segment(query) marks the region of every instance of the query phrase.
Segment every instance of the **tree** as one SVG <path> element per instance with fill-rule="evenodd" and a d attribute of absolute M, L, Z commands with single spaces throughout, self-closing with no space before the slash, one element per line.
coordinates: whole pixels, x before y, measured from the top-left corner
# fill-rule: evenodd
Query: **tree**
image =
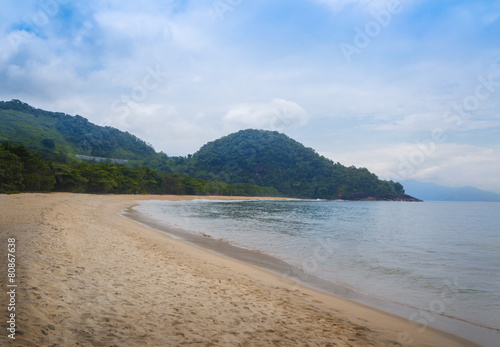
<path fill-rule="evenodd" d="M 84 168 L 82 175 L 84 177 L 88 180 L 86 191 L 90 193 L 111 193 L 116 186 L 117 188 L 117 184 L 111 175 L 105 168 L 105 164 L 91 164 Z"/>
<path fill-rule="evenodd" d="M 42 140 L 42 145 L 47 148 L 50 149 L 55 149 L 55 141 L 52 139 L 48 139 L 46 138 Z"/>
<path fill-rule="evenodd" d="M 85 192 L 86 184 L 88 181 L 88 179 L 82 176 L 81 169 L 82 165 L 76 165 L 76 163 L 68 164 L 56 163 L 52 163 L 51 166 L 55 174 L 56 180 L 55 190 L 68 192 L 81 193 Z"/>
<path fill-rule="evenodd" d="M 0 193 L 14 193 L 22 191 L 24 187 L 23 184 L 23 175 L 22 177 L 23 166 L 21 161 L 18 156 L 8 151 L 0 146 Z"/>
<path fill-rule="evenodd" d="M 394 185 L 395 193 L 400 194 L 404 194 L 405 192 L 403 185 L 398 182 L 394 183 Z"/>
<path fill-rule="evenodd" d="M 52 191 L 56 183 L 56 179 L 53 171 L 51 167 L 44 161 L 43 161 L 38 153 L 29 156 L 24 162 L 23 173 L 25 187 L 24 188 L 25 191 L 40 191 L 47 192 Z"/>

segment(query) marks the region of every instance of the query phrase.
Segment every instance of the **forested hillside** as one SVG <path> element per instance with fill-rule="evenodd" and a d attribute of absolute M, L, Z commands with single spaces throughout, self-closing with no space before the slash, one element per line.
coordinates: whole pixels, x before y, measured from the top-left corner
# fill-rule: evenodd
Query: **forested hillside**
<path fill-rule="evenodd" d="M 69 154 L 89 155 L 90 156 L 134 160 L 144 159 L 155 155 L 156 151 L 142 140 L 131 134 L 111 127 L 102 127 L 91 123 L 86 119 L 80 116 L 71 116 L 63 113 L 47 111 L 35 108 L 18 100 L 13 100 L 8 102 L 0 101 L 0 142 L 7 141 L 12 144 L 22 144 L 30 150 L 38 152 L 45 158 L 61 158 Z"/>
<path fill-rule="evenodd" d="M 0 154 L 0 170 L 1 192 L 34 191 L 63 191 L 105 193 L 153 192 L 158 193 L 246 195 L 279 195 L 289 197 L 357 200 L 361 199 L 412 200 L 404 192 L 403 185 L 390 181 L 383 181 L 365 168 L 346 167 L 330 160 L 283 134 L 276 132 L 250 129 L 243 130 L 206 144 L 192 156 L 182 157 L 169 157 L 163 153 L 157 153 L 150 145 L 133 135 L 114 128 L 97 126 L 82 117 L 40 110 L 18 100 L 0 103 L 0 143 L 3 143 Z M 33 169 L 47 174 L 46 180 L 35 183 L 32 173 Z M 93 157 L 103 163 L 81 161 L 82 155 Z M 126 165 L 115 165 L 115 161 L 110 159 L 119 159 Z"/>
<path fill-rule="evenodd" d="M 239 182 L 275 187 L 279 192 L 286 196 L 310 198 L 331 198 L 361 199 L 370 197 L 392 199 L 391 195 L 404 193 L 403 185 L 389 181 L 381 181 L 375 174 L 371 173 L 365 168 L 346 167 L 317 154 L 314 150 L 305 146 L 283 134 L 277 132 L 258 130 L 243 130 L 207 144 L 194 154 L 185 172 L 194 177 L 209 179 L 230 183 Z"/>

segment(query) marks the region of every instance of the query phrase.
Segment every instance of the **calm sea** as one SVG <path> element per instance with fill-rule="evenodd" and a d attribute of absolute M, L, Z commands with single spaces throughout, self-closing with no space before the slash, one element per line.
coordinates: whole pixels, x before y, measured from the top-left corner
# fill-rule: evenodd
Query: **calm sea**
<path fill-rule="evenodd" d="M 222 201 L 194 200 L 177 202 L 155 201 L 140 202 L 136 210 L 168 225 L 194 233 L 204 234 L 234 245 L 268 254 L 302 269 L 308 273 L 367 296 L 409 307 L 408 318 L 419 324 L 430 325 L 441 316 L 450 317 L 489 329 L 495 333 L 500 332 L 500 203 L 446 202 L 405 203 L 399 202 L 296 201 Z"/>

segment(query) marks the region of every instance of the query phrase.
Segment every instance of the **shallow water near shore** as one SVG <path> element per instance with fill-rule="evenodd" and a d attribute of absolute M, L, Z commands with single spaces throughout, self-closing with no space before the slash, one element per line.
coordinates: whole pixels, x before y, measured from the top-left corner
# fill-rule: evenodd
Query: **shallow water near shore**
<path fill-rule="evenodd" d="M 236 256 L 243 249 L 261 253 L 260 261 L 273 263 L 273 259 L 279 259 L 281 265 L 270 268 L 280 274 L 306 282 L 312 282 L 320 289 L 381 308 L 391 307 L 391 311 L 411 320 L 423 328 L 433 326 L 486 345 L 500 337 L 500 251 L 500 203 L 429 202 L 421 203 L 382 202 L 304 201 L 233 201 L 193 200 L 176 202 L 160 201 L 143 201 L 133 209 L 141 222 L 158 229 L 163 225 L 178 232 L 177 237 L 184 238 L 190 235 L 201 240 L 199 246 L 206 246 L 207 240 L 220 244 L 217 240 L 239 247 L 231 250 L 229 256 Z M 247 259 L 259 258 L 248 254 Z"/>

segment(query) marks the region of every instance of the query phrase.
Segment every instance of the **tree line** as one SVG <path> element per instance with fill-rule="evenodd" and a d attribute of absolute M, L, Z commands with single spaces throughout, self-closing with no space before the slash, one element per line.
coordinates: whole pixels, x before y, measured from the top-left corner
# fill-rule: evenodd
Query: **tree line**
<path fill-rule="evenodd" d="M 121 164 L 103 163 L 95 163 L 75 160 L 65 163 L 44 160 L 38 153 L 28 151 L 23 145 L 13 145 L 6 142 L 0 144 L 0 193 L 39 192 L 62 192 L 116 194 L 168 194 L 201 195 L 276 196 L 280 193 L 275 188 L 257 186 L 250 184 L 230 184 L 209 180 L 193 178 L 187 175 L 170 173 L 161 174 L 151 168 L 143 166 L 137 166 L 133 168 Z"/>

